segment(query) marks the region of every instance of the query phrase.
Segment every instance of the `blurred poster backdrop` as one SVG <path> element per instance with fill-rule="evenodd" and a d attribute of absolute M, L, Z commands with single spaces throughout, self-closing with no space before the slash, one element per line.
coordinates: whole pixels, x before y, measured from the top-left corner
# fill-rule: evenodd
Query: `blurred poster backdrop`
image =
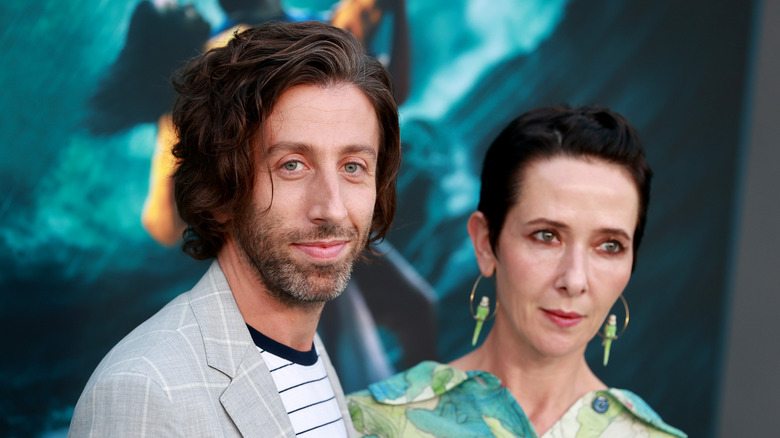
<path fill-rule="evenodd" d="M 141 220 L 155 188 L 155 146 L 172 99 L 166 78 L 172 70 L 233 24 L 312 19 L 332 22 L 359 34 L 369 51 L 391 68 L 397 85 L 404 151 L 397 219 L 383 249 L 388 254 L 380 264 L 360 264 L 346 293 L 326 307 L 320 330 L 348 393 L 425 359 L 448 361 L 469 351 L 473 323 L 468 308 L 468 296 L 478 272 L 465 224 L 477 204 L 480 166 L 487 144 L 510 119 L 533 107 L 558 103 L 606 105 L 624 114 L 640 130 L 655 177 L 647 229 L 637 268 L 625 294 L 631 309 L 631 325 L 613 348 L 609 367 L 601 367 L 599 341 L 593 341 L 586 354 L 595 372 L 609 385 L 629 389 L 643 396 L 668 422 L 698 437 L 714 434 L 729 273 L 744 94 L 752 21 L 752 2 L 557 0 L 378 0 L 366 10 L 347 0 L 238 1 L 196 0 L 186 5 L 174 2 L 11 0 L 0 3 L 1 82 L 0 101 L 0 329 L 0 436 L 64 436 L 78 395 L 98 362 L 116 342 L 178 294 L 191 288 L 208 266 L 149 236 Z"/>

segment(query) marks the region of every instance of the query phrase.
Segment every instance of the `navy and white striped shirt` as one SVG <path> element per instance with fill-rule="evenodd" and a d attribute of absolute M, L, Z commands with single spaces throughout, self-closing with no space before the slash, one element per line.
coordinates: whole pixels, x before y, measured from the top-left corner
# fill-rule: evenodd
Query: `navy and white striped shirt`
<path fill-rule="evenodd" d="M 341 411 L 323 363 L 314 346 L 308 351 L 298 351 L 271 339 L 247 325 L 254 341 L 270 371 L 291 422 L 296 435 L 303 438 L 326 437 L 348 437 Z"/>

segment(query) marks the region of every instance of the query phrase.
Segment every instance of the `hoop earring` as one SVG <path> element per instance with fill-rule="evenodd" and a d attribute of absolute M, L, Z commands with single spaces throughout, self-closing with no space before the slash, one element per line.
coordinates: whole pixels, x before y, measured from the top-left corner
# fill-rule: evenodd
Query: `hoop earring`
<path fill-rule="evenodd" d="M 469 307 L 472 317 L 476 320 L 476 324 L 472 339 L 472 346 L 476 345 L 481 330 L 485 321 L 492 319 L 496 315 L 499 305 L 497 298 L 496 300 L 496 305 L 492 314 L 490 314 L 489 307 L 489 297 L 485 296 L 482 296 L 475 313 L 473 304 L 475 292 L 478 285 L 483 276 L 484 275 L 480 274 L 474 284 L 470 296 L 470 302 Z"/>
<path fill-rule="evenodd" d="M 621 293 L 619 297 L 624 305 L 625 313 L 625 318 L 623 328 L 618 335 L 617 330 L 616 315 L 612 314 L 609 315 L 605 323 L 603 335 L 601 331 L 597 332 L 598 335 L 603 338 L 602 346 L 604 346 L 603 367 L 608 364 L 609 357 L 612 341 L 617 340 L 625 331 L 629 322 L 629 310 L 627 302 Z"/>

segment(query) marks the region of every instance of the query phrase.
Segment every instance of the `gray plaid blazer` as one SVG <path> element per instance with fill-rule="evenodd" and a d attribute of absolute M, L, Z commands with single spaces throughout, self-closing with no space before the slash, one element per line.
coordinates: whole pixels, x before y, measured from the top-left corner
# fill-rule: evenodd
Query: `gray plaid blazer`
<path fill-rule="evenodd" d="M 269 371 L 250 335 L 219 264 L 215 261 L 192 290 L 179 296 L 129 334 L 108 353 L 91 376 L 76 406 L 67 437 L 93 436 L 98 437 L 146 437 L 173 436 L 196 437 L 295 437 L 293 429 Z M 315 345 L 323 360 L 339 404 L 348 433 L 355 436 L 340 383 L 319 337 L 315 335 Z"/>

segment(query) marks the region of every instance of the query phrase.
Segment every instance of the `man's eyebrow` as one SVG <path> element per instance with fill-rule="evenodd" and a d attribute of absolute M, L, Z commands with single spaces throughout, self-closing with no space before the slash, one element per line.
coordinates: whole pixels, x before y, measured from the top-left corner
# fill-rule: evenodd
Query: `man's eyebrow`
<path fill-rule="evenodd" d="M 303 153 L 311 153 L 313 150 L 312 146 L 304 143 L 282 142 L 280 143 L 276 143 L 268 147 L 265 154 L 269 157 L 276 153 L 288 153 L 292 152 Z"/>
<path fill-rule="evenodd" d="M 369 155 L 372 159 L 377 160 L 377 151 L 372 147 L 367 145 L 363 145 L 357 144 L 359 145 L 348 145 L 342 149 L 342 153 L 347 154 L 365 154 Z"/>
<path fill-rule="evenodd" d="M 309 154 L 314 153 L 314 147 L 305 143 L 285 142 L 281 142 L 269 146 L 265 154 L 270 157 L 278 153 L 296 153 Z M 377 157 L 377 151 L 372 147 L 368 145 L 357 144 L 355 145 L 347 145 L 342 147 L 339 152 L 342 154 L 366 154 L 376 161 Z"/>

